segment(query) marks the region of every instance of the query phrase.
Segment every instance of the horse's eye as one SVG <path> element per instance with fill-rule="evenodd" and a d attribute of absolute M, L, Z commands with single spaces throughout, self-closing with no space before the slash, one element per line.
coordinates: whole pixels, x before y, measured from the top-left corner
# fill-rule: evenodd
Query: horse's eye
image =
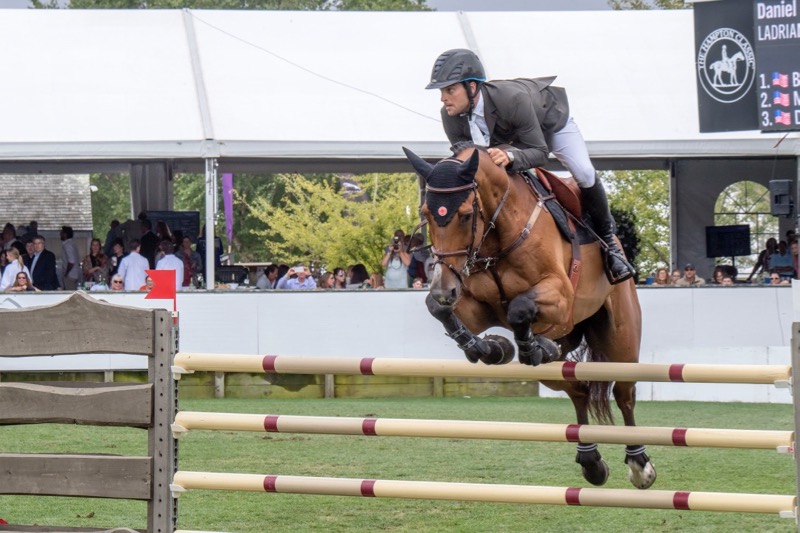
<path fill-rule="evenodd" d="M 466 223 L 470 221 L 472 217 L 472 213 L 466 213 L 468 214 L 463 214 L 459 215 L 460 222 L 463 224 Z"/>

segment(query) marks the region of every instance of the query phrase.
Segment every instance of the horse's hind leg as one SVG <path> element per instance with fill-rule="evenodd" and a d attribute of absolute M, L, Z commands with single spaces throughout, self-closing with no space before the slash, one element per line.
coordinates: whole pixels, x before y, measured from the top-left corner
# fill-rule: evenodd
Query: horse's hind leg
<path fill-rule="evenodd" d="M 656 471 L 646 452 L 645 445 L 627 445 L 625 461 L 629 468 L 628 477 L 631 483 L 637 488 L 646 489 L 653 485 L 657 476 Z M 634 410 L 635 404 L 635 383 L 625 383 L 617 382 L 613 388 L 613 392 L 617 405 L 621 412 L 626 426 L 635 426 Z"/>
<path fill-rule="evenodd" d="M 454 313 L 453 306 L 440 305 L 430 294 L 426 298 L 426 304 L 430 313 L 443 324 L 448 336 L 452 338 L 462 350 L 469 361 L 473 363 L 481 361 L 487 364 L 505 364 L 513 360 L 515 351 L 511 342 L 504 337 L 497 335 L 487 335 L 482 339 L 472 333 Z M 480 305 L 472 300 L 461 299 L 460 306 Z"/>
<path fill-rule="evenodd" d="M 580 464 L 583 477 L 590 483 L 597 486 L 604 485 L 609 477 L 609 468 L 606 462 L 602 458 L 596 443 L 578 443 L 575 462 Z M 589 404 L 590 396 L 588 384 L 583 382 L 563 382 L 561 387 L 569 396 L 575 409 L 578 424 L 584 425 L 589 424 Z"/>

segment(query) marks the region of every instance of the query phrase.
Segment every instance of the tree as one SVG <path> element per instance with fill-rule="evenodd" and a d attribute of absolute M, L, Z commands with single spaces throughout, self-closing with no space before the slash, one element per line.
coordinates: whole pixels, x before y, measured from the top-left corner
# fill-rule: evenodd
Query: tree
<path fill-rule="evenodd" d="M 93 232 L 96 237 L 103 239 L 108 231 L 110 222 L 115 219 L 123 222 L 131 217 L 130 200 L 130 180 L 129 175 L 100 173 L 90 175 L 90 186 L 97 188 L 91 194 L 92 215 L 93 223 Z"/>
<path fill-rule="evenodd" d="M 690 8 L 692 4 L 688 4 L 683 0 L 609 0 L 608 5 L 615 10 L 644 10 L 656 8 L 659 9 L 677 9 Z"/>
<path fill-rule="evenodd" d="M 638 252 L 633 262 L 638 271 L 644 275 L 654 272 L 658 267 L 670 265 L 669 186 L 669 174 L 665 171 L 638 171 L 621 171 L 603 174 L 603 180 L 609 183 L 610 195 L 610 204 L 613 209 L 627 213 L 635 222 L 635 236 L 638 242 Z M 616 221 L 621 225 L 620 219 Z"/>
<path fill-rule="evenodd" d="M 256 197 L 248 204 L 250 217 L 259 221 L 265 229 L 251 230 L 263 242 L 269 258 L 279 263 L 314 262 L 329 268 L 363 262 L 369 270 L 381 270 L 380 262 L 384 249 L 396 229 L 401 228 L 408 232 L 417 223 L 418 183 L 413 174 L 371 174 L 350 178 L 355 185 L 353 192 L 345 190 L 335 181 L 313 180 L 301 175 L 278 175 L 276 179 L 281 181 L 286 191 L 285 197 L 276 206 L 270 198 Z"/>

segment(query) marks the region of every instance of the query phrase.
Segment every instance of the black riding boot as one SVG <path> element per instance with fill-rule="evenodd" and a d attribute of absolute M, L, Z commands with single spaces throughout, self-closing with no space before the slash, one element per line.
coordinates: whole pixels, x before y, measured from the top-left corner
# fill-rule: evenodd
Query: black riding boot
<path fill-rule="evenodd" d="M 604 249 L 605 263 L 605 272 L 610 283 L 615 284 L 626 280 L 632 277 L 635 270 L 625 258 L 624 254 L 620 249 L 614 237 L 615 233 L 615 224 L 609 208 L 606 194 L 599 176 L 592 187 L 581 188 L 583 208 L 591 217 L 594 230 L 607 245 Z"/>

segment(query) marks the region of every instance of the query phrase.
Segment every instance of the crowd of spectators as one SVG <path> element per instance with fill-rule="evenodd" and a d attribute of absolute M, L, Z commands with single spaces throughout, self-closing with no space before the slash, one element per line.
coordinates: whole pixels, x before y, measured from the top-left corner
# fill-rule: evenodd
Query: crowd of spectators
<path fill-rule="evenodd" d="M 790 285 L 792 279 L 797 279 L 800 272 L 800 258 L 798 254 L 800 246 L 793 231 L 788 231 L 785 240 L 778 240 L 774 238 L 770 238 L 766 241 L 764 249 L 760 251 L 758 258 L 747 279 L 739 280 L 739 271 L 734 265 L 720 264 L 716 266 L 708 280 L 698 276 L 694 263 L 685 263 L 683 270 L 676 269 L 671 272 L 665 267 L 658 268 L 651 278 L 647 279 L 645 283 L 655 287 L 665 287 L 732 286 L 742 284 L 781 285 Z"/>

